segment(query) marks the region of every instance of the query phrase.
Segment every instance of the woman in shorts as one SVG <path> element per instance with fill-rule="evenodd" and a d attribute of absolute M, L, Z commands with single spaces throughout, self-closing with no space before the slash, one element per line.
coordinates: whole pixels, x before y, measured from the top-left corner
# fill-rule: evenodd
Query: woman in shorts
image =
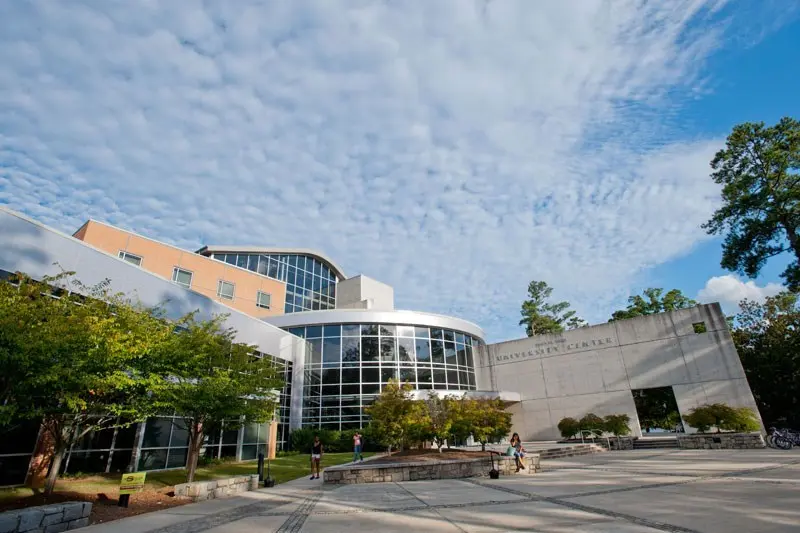
<path fill-rule="evenodd" d="M 310 480 L 319 479 L 320 475 L 320 465 L 321 459 L 323 452 L 323 446 L 319 438 L 319 436 L 315 436 L 314 439 L 311 456 L 312 463 L 311 467 L 312 473 Z"/>
<path fill-rule="evenodd" d="M 514 449 L 514 455 L 517 468 L 515 472 L 520 472 L 520 469 L 525 469 L 524 463 L 522 459 L 525 457 L 525 450 L 522 446 L 520 437 L 516 432 L 512 436 L 510 444 Z"/>

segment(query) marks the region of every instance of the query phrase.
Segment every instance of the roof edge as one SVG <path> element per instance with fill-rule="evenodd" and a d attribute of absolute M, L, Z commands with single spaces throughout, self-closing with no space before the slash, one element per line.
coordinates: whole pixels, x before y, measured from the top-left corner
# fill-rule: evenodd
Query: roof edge
<path fill-rule="evenodd" d="M 333 260 L 323 253 L 312 249 L 302 248 L 289 248 L 248 246 L 219 245 L 206 245 L 195 252 L 203 255 L 213 253 L 243 253 L 266 254 L 291 254 L 311 256 L 320 260 L 333 271 L 339 281 L 347 279 L 347 277 L 342 269 Z"/>

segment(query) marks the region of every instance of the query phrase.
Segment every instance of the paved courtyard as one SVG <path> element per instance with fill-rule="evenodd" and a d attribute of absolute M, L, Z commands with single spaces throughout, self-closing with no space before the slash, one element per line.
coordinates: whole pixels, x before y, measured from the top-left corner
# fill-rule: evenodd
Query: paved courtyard
<path fill-rule="evenodd" d="M 535 476 L 410 482 L 328 487 L 306 479 L 230 499 L 194 504 L 92 527 L 86 533 L 194 533 L 333 532 L 372 531 L 380 533 L 497 532 L 501 531 L 622 533 L 673 532 L 696 533 L 800 532 L 800 451 L 756 450 L 691 451 L 655 450 L 608 453 L 543 462 L 544 472 Z"/>

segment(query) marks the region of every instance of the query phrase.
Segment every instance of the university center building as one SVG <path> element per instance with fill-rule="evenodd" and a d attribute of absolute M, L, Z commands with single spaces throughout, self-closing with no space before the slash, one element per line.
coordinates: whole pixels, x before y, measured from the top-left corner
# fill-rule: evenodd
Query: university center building
<path fill-rule="evenodd" d="M 431 393 L 503 398 L 512 414 L 514 429 L 526 440 L 556 440 L 558 421 L 567 416 L 579 418 L 591 411 L 599 415 L 626 413 L 631 417 L 634 434 L 642 435 L 634 401 L 634 390 L 671 387 L 681 414 L 705 403 L 720 402 L 757 409 L 718 303 L 680 311 L 573 330 L 559 335 L 533 337 L 488 345 L 480 326 L 456 317 L 395 309 L 393 288 L 363 275 L 349 276 L 325 253 L 306 249 L 206 245 L 195 252 L 181 249 L 90 219 L 71 236 L 0 207 L 0 232 L 4 244 L 0 252 L 0 275 L 22 272 L 36 279 L 70 270 L 87 286 L 109 279 L 114 290 L 123 292 L 149 306 L 162 305 L 171 318 L 196 310 L 202 319 L 227 313 L 227 325 L 237 330 L 237 338 L 273 359 L 285 378 L 276 424 L 252 425 L 207 436 L 206 456 L 252 459 L 271 442 L 283 449 L 291 429 L 309 427 L 341 430 L 361 427 L 369 423 L 364 411 L 391 378 L 411 383 L 418 398 Z M 101 431 L 75 444 L 65 464 L 66 471 L 121 471 L 130 466 L 142 471 L 185 466 L 188 436 L 172 416 L 164 416 L 130 428 Z M 36 428 L 27 428 L 0 444 L 0 486 L 24 483 L 38 440 Z"/>

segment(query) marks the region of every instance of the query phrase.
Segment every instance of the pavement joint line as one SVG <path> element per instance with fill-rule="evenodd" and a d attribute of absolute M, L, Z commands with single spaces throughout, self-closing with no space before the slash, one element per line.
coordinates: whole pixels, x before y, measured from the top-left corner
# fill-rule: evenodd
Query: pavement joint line
<path fill-rule="evenodd" d="M 314 508 L 323 495 L 323 491 L 317 487 L 310 496 L 306 497 L 304 501 L 299 506 L 276 531 L 276 533 L 300 533 L 304 524 L 312 512 Z"/>
<path fill-rule="evenodd" d="M 197 533 L 220 526 L 252 516 L 256 516 L 272 508 L 291 503 L 291 500 L 285 499 L 278 499 L 268 502 L 260 502 L 241 506 L 221 512 L 208 515 L 163 527 L 148 530 L 146 533 Z"/>
<path fill-rule="evenodd" d="M 441 519 L 449 523 L 458 530 L 463 533 L 469 533 L 464 528 L 447 517 L 443 516 L 439 511 L 439 509 L 432 509 Z M 432 507 L 426 502 L 413 493 L 404 486 L 400 484 L 395 482 L 394 484 L 413 498 L 428 508 Z"/>

